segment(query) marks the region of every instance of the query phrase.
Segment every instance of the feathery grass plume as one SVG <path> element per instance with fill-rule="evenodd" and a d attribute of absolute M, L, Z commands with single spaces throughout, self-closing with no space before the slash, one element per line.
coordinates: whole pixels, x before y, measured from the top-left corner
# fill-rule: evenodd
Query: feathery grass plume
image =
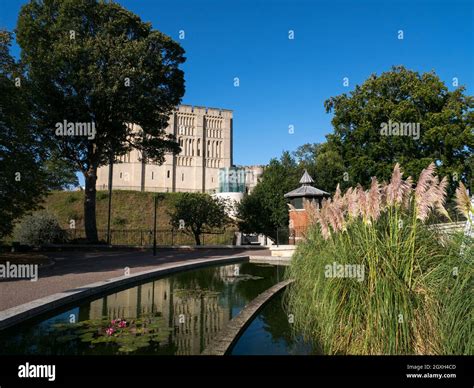
<path fill-rule="evenodd" d="M 328 200 L 327 211 L 327 219 L 328 223 L 332 226 L 333 231 L 337 232 L 339 229 L 338 227 L 337 216 L 335 212 L 336 208 L 335 203 L 330 199 Z"/>
<path fill-rule="evenodd" d="M 358 199 L 358 188 L 352 188 L 352 187 L 347 190 L 346 194 L 347 198 L 347 210 L 349 217 L 353 219 L 358 217 L 360 213 L 360 211 Z"/>
<path fill-rule="evenodd" d="M 456 190 L 455 195 L 456 209 L 459 213 L 461 215 L 465 217 L 465 218 L 469 218 L 469 212 L 474 212 L 474 210 L 471 204 L 471 203 L 468 192 L 466 188 L 462 182 L 461 182 Z"/>
<path fill-rule="evenodd" d="M 391 206 L 408 205 L 407 200 L 408 202 L 411 192 L 412 180 L 410 176 L 405 182 L 402 178 L 403 172 L 400 167 L 399 163 L 396 163 L 392 175 L 389 185 L 386 188 L 386 202 L 387 206 Z"/>
<path fill-rule="evenodd" d="M 370 223 L 369 215 L 368 200 L 368 194 L 359 184 L 358 187 L 358 195 L 357 199 L 358 199 L 360 215 L 361 215 L 363 220 L 365 224 Z"/>
<path fill-rule="evenodd" d="M 329 207 L 328 209 L 330 214 L 329 221 L 334 231 L 336 232 L 344 229 L 345 219 L 344 221 L 343 209 L 340 202 L 339 203 L 335 202 L 332 202 Z"/>
<path fill-rule="evenodd" d="M 303 206 L 306 212 L 308 219 L 308 224 L 311 225 L 316 224 L 320 216 L 319 205 L 316 201 L 306 200 L 308 199 L 303 199 Z"/>
<path fill-rule="evenodd" d="M 376 221 L 380 217 L 381 211 L 381 203 L 380 186 L 376 178 L 377 177 L 372 177 L 371 182 L 371 186 L 368 192 L 367 197 L 367 207 L 368 213 L 367 211 L 368 216 L 372 221 Z"/>
<path fill-rule="evenodd" d="M 422 170 L 419 177 L 417 185 L 415 189 L 415 199 L 418 204 L 421 200 L 421 199 L 431 186 L 431 183 L 434 177 L 435 164 L 432 162 L 427 168 Z"/>
<path fill-rule="evenodd" d="M 344 230 L 345 226 L 345 221 L 344 216 L 346 209 L 346 202 L 345 198 L 341 194 L 340 185 L 338 184 L 336 188 L 336 191 L 331 204 L 330 211 L 333 221 L 334 227 L 333 227 L 335 231 Z"/>
<path fill-rule="evenodd" d="M 421 172 L 415 191 L 416 218 L 423 222 L 427 219 L 431 211 L 437 210 L 436 211 L 441 214 L 449 217 L 444 206 L 446 194 L 447 181 L 445 177 L 440 183 L 438 176 L 435 175 L 435 166 L 433 162 L 428 167 Z"/>
<path fill-rule="evenodd" d="M 450 219 L 450 217 L 446 209 L 445 210 L 445 206 L 447 191 L 448 182 L 447 177 L 443 177 L 437 188 L 438 194 L 438 201 L 435 202 L 435 208 L 438 213 L 444 216 L 449 219 Z"/>
<path fill-rule="evenodd" d="M 473 270 L 466 266 L 466 253 L 462 253 L 462 247 L 466 246 L 470 258 L 474 251 L 472 244 L 468 246 L 462 232 L 456 240 L 443 241 L 433 229 L 416 218 L 425 220 L 431 211 L 443 212 L 447 185 L 446 177 L 440 181 L 434 172 L 434 163 L 422 172 L 416 189 L 412 188 L 411 177 L 404 181 L 401 169 L 397 167 L 391 183 L 380 185 L 374 177 L 368 192 L 359 185 L 346 191 L 342 199 L 324 200 L 320 211 L 319 224 L 306 240 L 299 244 L 285 276 L 294 279 L 294 284 L 285 291 L 288 310 L 295 316 L 295 329 L 325 354 L 472 354 L 474 348 L 468 316 L 473 307 L 466 295 L 471 295 Z M 364 268 L 364 275 L 357 280 L 352 277 L 328 279 L 327 267 L 333 265 L 336 257 L 340 264 L 356 264 Z M 472 208 L 465 187 L 460 185 L 457 191 L 458 210 L 465 214 Z M 341 213 L 347 214 L 344 235 L 332 239 L 334 231 L 340 230 Z M 463 268 L 455 279 L 451 276 L 453 268 Z"/>
<path fill-rule="evenodd" d="M 410 202 L 412 198 L 413 188 L 413 178 L 410 176 L 404 181 L 405 183 L 403 196 L 402 207 L 408 210 L 410 206 Z"/>
<path fill-rule="evenodd" d="M 338 204 L 342 201 L 343 198 L 341 194 L 341 191 L 339 183 L 338 182 L 335 193 L 332 199 L 332 202 Z"/>
<path fill-rule="evenodd" d="M 388 186 L 389 186 L 385 181 L 380 184 L 380 193 L 381 209 L 382 211 L 389 207 L 390 207 L 387 200 L 387 194 Z"/>
<path fill-rule="evenodd" d="M 328 201 L 325 197 L 322 201 L 322 204 L 320 214 L 318 221 L 320 225 L 321 229 L 321 233 L 324 239 L 327 240 L 331 235 L 329 228 L 328 221 L 328 207 L 330 202 L 330 198 Z"/>

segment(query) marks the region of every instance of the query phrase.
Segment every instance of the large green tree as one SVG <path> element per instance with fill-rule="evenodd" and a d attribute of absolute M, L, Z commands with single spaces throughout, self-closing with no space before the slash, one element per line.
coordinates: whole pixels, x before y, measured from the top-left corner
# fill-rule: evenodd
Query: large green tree
<path fill-rule="evenodd" d="M 10 46 L 12 38 L 11 33 L 1 30 L 0 35 L 0 220 L 0 238 L 11 233 L 15 220 L 31 210 L 37 208 L 47 189 L 47 175 L 42 167 L 41 158 L 39 151 L 39 143 L 30 124 L 30 107 L 28 103 L 28 95 L 25 91 L 26 85 L 21 67 L 10 54 Z"/>
<path fill-rule="evenodd" d="M 265 234 L 271 237 L 275 237 L 277 228 L 288 227 L 288 206 L 284 194 L 299 187 L 299 181 L 302 175 L 303 171 L 289 152 L 284 152 L 279 160 L 273 158 L 265 169 L 258 183 L 252 192 L 243 199 L 238 207 L 239 226 L 242 231 L 250 233 L 256 232 Z"/>
<path fill-rule="evenodd" d="M 34 103 L 34 124 L 46 147 L 55 148 L 60 156 L 68 159 L 84 174 L 85 184 L 84 217 L 87 239 L 97 241 L 95 208 L 97 169 L 134 149 L 138 149 L 149 162 L 162 163 L 166 152 L 180 152 L 174 136 L 166 134 L 165 128 L 171 111 L 179 104 L 184 93 L 184 76 L 179 67 L 185 60 L 184 51 L 180 45 L 116 3 L 91 0 L 34 0 L 23 6 L 20 12 L 17 29 L 17 40 L 21 48 L 21 59 L 26 67 Z M 94 136 L 55 135 L 58 124 L 65 122 L 74 126 L 86 123 L 96 126 Z"/>
<path fill-rule="evenodd" d="M 395 163 L 399 162 L 406 174 L 416 177 L 430 162 L 435 161 L 440 175 L 447 175 L 451 177 L 451 192 L 457 186 L 456 178 L 469 182 L 472 178 L 472 164 L 469 159 L 473 152 L 474 145 L 473 120 L 474 97 L 466 95 L 463 86 L 450 91 L 434 72 L 420 74 L 399 66 L 378 76 L 373 75 L 349 94 L 344 94 L 329 98 L 325 103 L 326 111 L 334 113 L 333 121 L 334 133 L 327 137 L 328 141 L 342 158 L 350 183 L 368 185 L 372 176 L 388 179 Z M 419 124 L 420 129 L 419 138 L 414 131 L 411 136 L 394 135 L 394 130 L 388 135 L 381 130 L 388 122 L 393 123 L 410 123 Z"/>

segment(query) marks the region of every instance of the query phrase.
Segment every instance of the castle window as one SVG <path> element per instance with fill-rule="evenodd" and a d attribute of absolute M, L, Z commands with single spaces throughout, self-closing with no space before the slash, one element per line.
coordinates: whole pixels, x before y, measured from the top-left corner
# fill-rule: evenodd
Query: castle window
<path fill-rule="evenodd" d="M 153 181 L 154 177 L 154 173 L 152 170 L 151 174 L 151 178 Z"/>
<path fill-rule="evenodd" d="M 168 170 L 167 173 L 167 178 L 170 178 L 170 170 Z"/>
<path fill-rule="evenodd" d="M 182 181 L 184 181 L 184 173 L 182 173 Z"/>
<path fill-rule="evenodd" d="M 122 179 L 122 172 L 120 172 L 120 179 Z"/>

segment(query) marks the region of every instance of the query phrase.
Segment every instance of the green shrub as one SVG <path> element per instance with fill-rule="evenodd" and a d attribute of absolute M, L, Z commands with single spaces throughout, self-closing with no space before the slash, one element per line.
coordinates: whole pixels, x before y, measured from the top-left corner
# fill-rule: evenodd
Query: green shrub
<path fill-rule="evenodd" d="M 66 233 L 61 228 L 58 221 L 55 216 L 46 212 L 39 212 L 25 217 L 16 227 L 14 233 L 14 241 L 18 241 L 22 244 L 37 246 L 54 243 L 61 243 L 66 241 Z"/>

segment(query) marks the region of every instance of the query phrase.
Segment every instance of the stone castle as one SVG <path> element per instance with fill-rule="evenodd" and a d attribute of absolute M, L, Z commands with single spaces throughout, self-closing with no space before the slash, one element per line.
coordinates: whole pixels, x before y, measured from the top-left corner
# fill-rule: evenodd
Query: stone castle
<path fill-rule="evenodd" d="M 161 192 L 205 192 L 209 193 L 230 192 L 248 192 L 252 190 L 264 169 L 260 166 L 237 167 L 233 165 L 233 114 L 232 110 L 185 105 L 180 105 L 170 116 L 166 132 L 175 135 L 181 147 L 182 151 L 177 155 L 170 153 L 166 154 L 165 161 L 162 165 L 151 164 L 140 161 L 139 150 L 135 150 L 119 158 L 120 162 L 113 165 L 113 189 L 135 190 Z M 104 166 L 98 169 L 96 186 L 98 190 L 108 190 L 109 166 Z"/>

